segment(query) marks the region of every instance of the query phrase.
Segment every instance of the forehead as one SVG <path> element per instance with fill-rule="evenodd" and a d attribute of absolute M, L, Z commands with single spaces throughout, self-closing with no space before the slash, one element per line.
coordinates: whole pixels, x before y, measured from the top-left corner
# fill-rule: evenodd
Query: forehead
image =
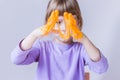
<path fill-rule="evenodd" d="M 75 6 L 69 4 L 68 6 L 66 3 L 60 3 L 54 2 L 54 4 L 52 4 L 49 6 L 50 12 L 50 13 L 55 10 L 59 10 L 59 14 L 61 17 L 64 13 L 65 12 L 72 13 L 74 16 L 76 13 Z"/>

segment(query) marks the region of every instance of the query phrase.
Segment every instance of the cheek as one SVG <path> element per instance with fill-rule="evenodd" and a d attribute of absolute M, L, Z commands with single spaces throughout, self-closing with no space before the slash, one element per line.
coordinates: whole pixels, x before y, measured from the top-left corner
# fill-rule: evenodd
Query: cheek
<path fill-rule="evenodd" d="M 65 23 L 64 22 L 60 24 L 60 30 L 66 30 Z"/>
<path fill-rule="evenodd" d="M 59 30 L 58 26 L 59 27 L 60 26 L 56 23 L 54 27 L 55 30 Z"/>

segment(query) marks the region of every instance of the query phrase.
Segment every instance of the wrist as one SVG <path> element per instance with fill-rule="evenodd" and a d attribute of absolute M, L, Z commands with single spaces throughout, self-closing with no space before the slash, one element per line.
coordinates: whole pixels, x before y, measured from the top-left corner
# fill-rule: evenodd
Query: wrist
<path fill-rule="evenodd" d="M 80 41 L 82 44 L 85 44 L 88 40 L 87 36 L 83 35 L 83 36 Z"/>

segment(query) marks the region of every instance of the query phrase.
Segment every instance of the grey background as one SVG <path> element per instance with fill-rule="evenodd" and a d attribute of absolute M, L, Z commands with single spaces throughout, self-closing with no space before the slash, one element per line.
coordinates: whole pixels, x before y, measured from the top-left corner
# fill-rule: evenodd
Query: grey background
<path fill-rule="evenodd" d="M 30 65 L 22 66 L 18 66 L 11 63 L 10 59 L 10 55 L 11 51 L 15 48 L 19 41 L 25 37 L 33 30 L 38 27 L 43 25 L 46 7 L 49 0 L 0 0 L 0 80 L 33 80 L 35 76 L 37 65 L 38 64 L 34 63 Z M 120 54 L 120 7 L 120 1 L 118 0 L 78 0 L 81 10 L 84 22 L 83 29 L 83 31 L 96 46 L 100 48 L 103 53 L 107 58 L 109 62 L 109 68 L 107 72 L 103 74 L 99 75 L 92 72 L 88 70 L 87 66 L 85 71 L 89 71 L 91 76 L 91 80 L 116 80 L 120 79 L 120 70 L 119 72 L 120 66 L 119 60 Z M 46 38 L 49 39 L 49 38 L 50 37 Z"/>

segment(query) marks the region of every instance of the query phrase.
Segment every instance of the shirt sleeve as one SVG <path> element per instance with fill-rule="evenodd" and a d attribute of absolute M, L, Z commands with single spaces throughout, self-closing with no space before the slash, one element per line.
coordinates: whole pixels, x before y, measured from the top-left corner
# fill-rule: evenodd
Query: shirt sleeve
<path fill-rule="evenodd" d="M 100 53 L 100 57 L 101 57 L 99 61 L 95 62 L 89 58 L 88 53 L 87 53 L 85 48 L 84 47 L 83 45 L 81 50 L 82 52 L 80 53 L 82 53 L 85 64 L 86 66 L 87 64 L 90 70 L 99 74 L 106 72 L 108 68 L 108 63 L 107 58 L 103 55 L 101 51 L 99 49 Z"/>
<path fill-rule="evenodd" d="M 37 62 L 39 59 L 40 49 L 41 49 L 40 45 L 40 41 L 38 40 L 36 40 L 32 47 L 33 48 L 28 49 L 30 50 L 24 50 L 26 51 L 22 50 L 22 49 L 20 45 L 22 44 L 20 43 L 24 40 L 21 40 L 20 42 L 16 47 L 11 53 L 11 61 L 15 64 L 20 65 L 24 65 L 29 64 L 33 62 Z"/>

